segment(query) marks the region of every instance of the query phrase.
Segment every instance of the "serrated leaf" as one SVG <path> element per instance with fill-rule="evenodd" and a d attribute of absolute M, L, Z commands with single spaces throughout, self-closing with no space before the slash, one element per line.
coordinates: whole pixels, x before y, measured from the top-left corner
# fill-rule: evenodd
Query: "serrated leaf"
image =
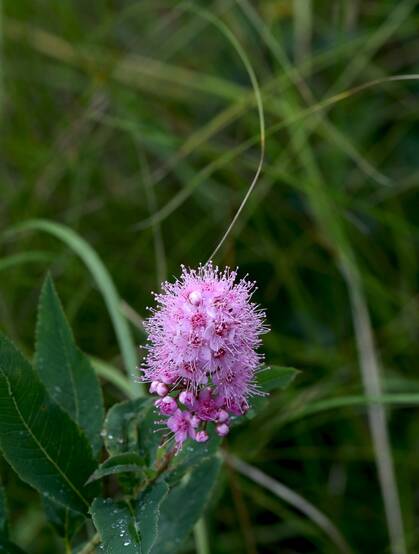
<path fill-rule="evenodd" d="M 47 276 L 41 292 L 38 313 L 36 340 L 35 368 L 52 399 L 56 401 L 84 431 L 91 445 L 94 455 L 98 455 L 102 442 L 100 435 L 104 416 L 102 391 L 95 373 L 87 356 L 77 348 L 71 329 L 67 321 L 51 277 Z"/>
<path fill-rule="evenodd" d="M 156 419 L 157 415 L 154 405 L 153 400 L 149 398 L 136 398 L 138 399 L 126 401 L 116 404 L 109 410 L 105 420 L 104 429 L 105 446 L 111 455 L 132 451 L 136 451 L 139 455 L 143 457 L 147 465 L 152 466 L 155 462 L 157 451 L 162 439 L 162 433 L 158 432 L 156 424 Z"/>
<path fill-rule="evenodd" d="M 7 339 L 0 334 L 0 446 L 6 459 L 23 481 L 27 482 L 44 495 L 67 507 L 80 512 L 86 512 L 89 506 L 89 500 L 96 492 L 96 487 L 83 485 L 96 467 L 89 444 L 74 422 L 49 396 L 32 367 Z"/>
<path fill-rule="evenodd" d="M 150 406 L 150 399 L 144 398 L 138 398 L 134 400 L 130 400 L 115 404 L 109 409 L 105 419 L 103 433 L 106 448 L 110 455 L 114 455 L 126 452 L 137 450 L 138 434 L 138 422 L 141 412 Z"/>
<path fill-rule="evenodd" d="M 89 483 L 107 476 L 122 473 L 132 472 L 143 473 L 144 459 L 135 452 L 129 452 L 127 453 L 119 454 L 111 457 L 101 464 L 89 478 L 87 483 Z"/>
<path fill-rule="evenodd" d="M 52 500 L 44 497 L 43 502 L 45 514 L 49 522 L 60 536 L 67 539 L 69 541 L 81 527 L 85 520 L 84 516 L 65 507 L 58 504 Z"/>
<path fill-rule="evenodd" d="M 152 550 L 152 554 L 175 554 L 179 549 L 197 521 L 201 516 L 208 502 L 219 472 L 221 462 L 218 458 L 213 457 L 203 461 L 185 474 L 178 485 L 171 489 L 167 497 L 161 506 L 157 538 Z"/>
<path fill-rule="evenodd" d="M 157 421 L 161 419 L 161 416 L 155 408 L 153 399 L 151 400 L 147 407 L 146 405 L 139 415 L 138 424 L 138 452 L 145 459 L 147 464 L 151 467 L 155 464 L 157 457 L 159 447 L 163 440 L 164 434 L 163 432 L 159 431 Z"/>
<path fill-rule="evenodd" d="M 160 506 L 168 492 L 168 488 L 164 480 L 154 483 L 143 492 L 138 500 L 116 502 L 110 499 L 96 498 L 92 505 L 91 512 L 94 523 L 101 537 L 103 552 L 107 554 L 149 554 L 156 538 Z"/>
<path fill-rule="evenodd" d="M 261 370 L 257 375 L 257 383 L 264 392 L 270 392 L 277 389 L 283 390 L 289 386 L 300 371 L 291 367 L 274 366 Z"/>
<path fill-rule="evenodd" d="M 214 457 L 223 439 L 217 435 L 214 428 L 212 427 L 207 429 L 209 436 L 208 442 L 200 443 L 195 441 L 189 440 L 184 444 L 182 450 L 176 455 L 171 464 L 171 471 L 167 472 L 166 479 L 169 485 L 176 485 L 185 474 L 196 466 L 200 464 L 206 459 Z"/>

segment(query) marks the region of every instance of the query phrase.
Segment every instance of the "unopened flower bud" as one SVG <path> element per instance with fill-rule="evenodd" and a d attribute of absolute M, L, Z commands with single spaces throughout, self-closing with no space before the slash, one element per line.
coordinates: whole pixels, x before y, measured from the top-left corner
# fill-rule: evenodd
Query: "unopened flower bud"
<path fill-rule="evenodd" d="M 229 415 L 228 412 L 222 409 L 220 409 L 218 413 L 217 420 L 217 422 L 221 423 L 225 423 L 229 419 Z"/>
<path fill-rule="evenodd" d="M 202 430 L 202 431 L 197 432 L 195 436 L 195 440 L 198 442 L 206 442 L 208 439 L 208 435 L 206 431 Z"/>
<path fill-rule="evenodd" d="M 156 387 L 156 391 L 159 396 L 166 396 L 169 390 L 168 386 L 166 384 L 162 383 L 158 383 Z"/>
<path fill-rule="evenodd" d="M 176 412 L 177 408 L 177 406 L 176 402 L 173 397 L 168 396 L 162 397 L 164 398 L 159 399 L 155 402 L 155 406 L 160 410 L 162 414 L 167 415 L 172 415 Z"/>
<path fill-rule="evenodd" d="M 151 385 L 150 383 L 149 391 L 152 395 L 153 394 L 156 392 L 157 388 L 158 385 L 160 384 L 159 381 L 152 381 Z"/>
<path fill-rule="evenodd" d="M 201 303 L 202 297 L 201 293 L 199 291 L 195 290 L 190 293 L 188 297 L 189 300 L 192 305 L 197 306 Z"/>
<path fill-rule="evenodd" d="M 197 428 L 200 425 L 201 421 L 199 417 L 195 415 L 191 417 L 191 424 L 193 428 Z"/>
<path fill-rule="evenodd" d="M 192 408 L 194 404 L 195 400 L 195 398 L 192 392 L 190 391 L 185 391 L 185 390 L 180 393 L 179 397 L 179 401 L 187 407 Z"/>
<path fill-rule="evenodd" d="M 229 427 L 227 424 L 223 423 L 222 423 L 216 426 L 216 428 L 217 434 L 222 437 L 226 436 L 229 432 Z"/>

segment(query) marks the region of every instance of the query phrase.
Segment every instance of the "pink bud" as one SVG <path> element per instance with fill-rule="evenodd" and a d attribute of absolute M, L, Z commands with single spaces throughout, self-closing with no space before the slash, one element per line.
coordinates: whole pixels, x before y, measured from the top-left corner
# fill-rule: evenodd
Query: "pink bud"
<path fill-rule="evenodd" d="M 173 397 L 168 396 L 164 396 L 166 397 L 159 399 L 155 402 L 155 406 L 160 410 L 162 414 L 167 415 L 172 415 L 176 412 L 177 408 L 177 406 L 176 402 Z"/>
<path fill-rule="evenodd" d="M 202 299 L 202 296 L 200 292 L 196 290 L 194 291 L 193 291 L 189 294 L 188 298 L 191 304 L 195 306 L 199 305 Z"/>
<path fill-rule="evenodd" d="M 220 409 L 218 413 L 217 420 L 217 422 L 222 423 L 228 422 L 229 416 L 228 412 L 222 409 Z"/>
<path fill-rule="evenodd" d="M 159 396 L 166 396 L 169 390 L 168 386 L 166 384 L 162 383 L 158 383 L 156 387 L 156 391 Z"/>
<path fill-rule="evenodd" d="M 195 415 L 193 416 L 192 416 L 190 421 L 193 428 L 197 428 L 200 425 L 201 421 L 199 417 Z"/>
<path fill-rule="evenodd" d="M 222 423 L 216 426 L 216 428 L 217 434 L 222 437 L 226 436 L 229 432 L 229 427 L 227 424 L 223 423 Z"/>
<path fill-rule="evenodd" d="M 187 407 L 192 408 L 194 404 L 195 400 L 195 398 L 192 392 L 190 391 L 185 391 L 185 390 L 180 393 L 179 397 L 179 401 Z"/>
<path fill-rule="evenodd" d="M 159 384 L 159 382 L 157 381 L 152 381 L 151 385 L 150 383 L 149 391 L 151 394 L 155 393 Z"/>
<path fill-rule="evenodd" d="M 198 442 L 205 442 L 208 440 L 208 436 L 207 432 L 202 430 L 202 431 L 197 432 L 195 436 L 195 440 Z"/>

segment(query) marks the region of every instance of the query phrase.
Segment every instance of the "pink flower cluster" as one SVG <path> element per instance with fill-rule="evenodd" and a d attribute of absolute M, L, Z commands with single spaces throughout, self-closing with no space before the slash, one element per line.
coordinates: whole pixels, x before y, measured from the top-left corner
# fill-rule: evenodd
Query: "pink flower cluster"
<path fill-rule="evenodd" d="M 165 422 L 169 430 L 173 432 L 178 450 L 188 437 L 202 443 L 208 439 L 207 424 L 213 422 L 219 435 L 228 435 L 230 416 L 244 414 L 249 407 L 248 397 L 259 392 L 254 382 L 255 374 L 264 357 L 256 351 L 261 342 L 260 335 L 268 330 L 263 323 L 266 314 L 250 300 L 256 285 L 244 279 L 236 282 L 237 273 L 227 268 L 222 271 L 209 263 L 194 270 L 183 267 L 181 277 L 173 283 L 164 282 L 162 286 L 163 292 L 154 296 L 158 304 L 145 324 L 148 335 L 147 354 L 142 368 L 144 381 L 151 382 L 150 392 L 159 396 L 155 404 L 161 413 L 169 418 Z"/>

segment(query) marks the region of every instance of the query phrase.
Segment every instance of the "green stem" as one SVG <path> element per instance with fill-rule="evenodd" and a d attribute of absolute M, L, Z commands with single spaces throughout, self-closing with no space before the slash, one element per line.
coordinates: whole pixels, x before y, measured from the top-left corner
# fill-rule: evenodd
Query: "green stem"
<path fill-rule="evenodd" d="M 96 546 L 100 545 L 101 538 L 100 540 L 100 536 L 97 532 L 83 548 L 79 553 L 80 554 L 89 554 L 93 552 L 95 552 Z"/>
<path fill-rule="evenodd" d="M 209 542 L 208 537 L 206 526 L 204 518 L 201 518 L 196 524 L 194 528 L 194 534 L 196 549 L 197 554 L 210 554 Z"/>

